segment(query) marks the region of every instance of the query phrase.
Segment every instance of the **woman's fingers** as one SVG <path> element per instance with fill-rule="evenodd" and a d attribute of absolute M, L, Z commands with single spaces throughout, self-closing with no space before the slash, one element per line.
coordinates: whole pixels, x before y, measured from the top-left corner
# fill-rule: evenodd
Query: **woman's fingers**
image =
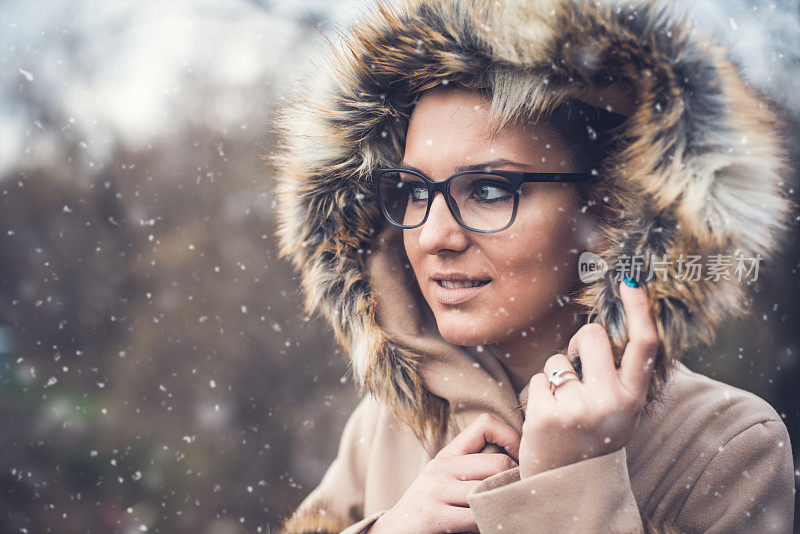
<path fill-rule="evenodd" d="M 439 452 L 435 457 L 446 456 L 460 456 L 480 452 L 487 443 L 493 443 L 501 447 L 517 462 L 519 461 L 519 446 L 521 437 L 514 428 L 487 413 L 482 413 L 468 426 L 443 448 Z"/>
<path fill-rule="evenodd" d="M 555 399 L 553 394 L 549 388 L 549 382 L 544 372 L 534 374 L 530 381 L 528 393 L 528 411 L 535 407 L 540 410 L 555 409 L 556 405 Z"/>
<path fill-rule="evenodd" d="M 555 354 L 549 358 L 545 363 L 543 370 L 545 377 L 544 382 L 538 390 L 545 392 L 554 397 L 558 391 L 563 392 L 580 386 L 581 383 L 572 365 L 565 355 L 561 354 Z M 564 382 L 554 391 L 550 393 L 550 384 L 547 378 L 555 371 L 561 370 L 566 370 L 571 371 L 560 375 Z M 534 384 L 532 381 L 531 388 L 534 388 Z"/>
<path fill-rule="evenodd" d="M 646 293 L 641 287 L 635 288 L 621 282 L 620 292 L 626 317 L 629 340 L 624 350 L 619 371 L 614 368 L 613 355 L 609 339 L 604 327 L 598 323 L 592 323 L 582 326 L 570 340 L 568 353 L 579 353 L 583 374 L 583 383 L 588 384 L 599 383 L 606 385 L 615 382 L 622 385 L 631 395 L 643 398 L 646 394 L 654 364 L 659 341 L 656 326 L 649 312 L 649 305 Z"/>
<path fill-rule="evenodd" d="M 483 481 L 481 480 L 461 480 L 449 478 L 442 479 L 442 483 L 437 485 L 435 489 L 435 498 L 439 503 L 454 506 L 463 506 L 468 507 L 467 495 L 477 486 Z"/>
<path fill-rule="evenodd" d="M 617 372 L 614 365 L 613 355 L 608 335 L 604 327 L 598 323 L 589 323 L 582 326 L 570 340 L 568 347 L 568 353 L 577 353 L 580 357 L 583 377 L 582 382 L 589 385 L 599 384 L 605 387 L 618 382 Z"/>
<path fill-rule="evenodd" d="M 518 466 L 517 462 L 505 454 L 500 453 L 494 454 L 476 453 L 461 456 L 436 458 L 440 466 L 448 475 L 460 481 L 480 481 L 496 474 L 513 468 Z"/>
<path fill-rule="evenodd" d="M 644 398 L 646 394 L 654 364 L 659 341 L 656 326 L 650 314 L 647 296 L 643 288 L 639 287 L 630 287 L 623 282 L 620 287 L 620 292 L 625 312 L 629 340 L 622 357 L 619 374 L 620 380 L 627 391 L 636 396 Z"/>
<path fill-rule="evenodd" d="M 442 518 L 441 526 L 442 530 L 436 530 L 443 532 L 473 533 L 480 533 L 473 511 L 468 506 L 464 507 L 454 506 L 447 506 L 444 511 L 446 516 Z M 435 527 L 440 526 L 435 523 L 429 526 Z"/>

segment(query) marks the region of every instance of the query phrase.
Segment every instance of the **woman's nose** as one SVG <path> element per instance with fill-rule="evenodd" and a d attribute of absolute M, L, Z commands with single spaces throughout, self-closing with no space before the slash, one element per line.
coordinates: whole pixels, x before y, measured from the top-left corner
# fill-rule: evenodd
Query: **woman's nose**
<path fill-rule="evenodd" d="M 443 195 L 435 193 L 426 222 L 422 225 L 419 237 L 419 247 L 428 254 L 437 254 L 444 250 L 462 251 L 467 245 L 468 241 L 467 230 L 456 221 L 449 209 Z"/>

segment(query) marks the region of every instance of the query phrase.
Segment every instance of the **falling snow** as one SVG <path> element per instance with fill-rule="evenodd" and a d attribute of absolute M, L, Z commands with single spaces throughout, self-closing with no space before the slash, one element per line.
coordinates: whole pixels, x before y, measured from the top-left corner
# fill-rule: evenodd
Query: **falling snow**
<path fill-rule="evenodd" d="M 343 426 L 357 401 L 353 374 L 326 319 L 306 312 L 301 280 L 279 256 L 275 240 L 275 196 L 269 185 L 272 169 L 262 158 L 277 151 L 271 121 L 278 107 L 292 98 L 292 77 L 302 58 L 313 53 L 333 24 L 346 22 L 364 3 L 271 1 L 222 3 L 0 3 L 0 50 L 7 75 L 0 77 L 0 392 L 4 409 L 3 473 L 0 487 L 15 509 L 2 518 L 12 532 L 274 532 L 279 519 L 319 482 L 335 454 Z M 756 287 L 752 323 L 730 323 L 715 346 L 687 356 L 692 368 L 713 378 L 743 384 L 770 398 L 787 424 L 798 424 L 796 405 L 777 397 L 798 367 L 798 340 L 790 325 L 796 323 L 797 260 L 788 267 L 772 264 L 773 280 Z M 693 19 L 726 41 L 752 83 L 787 109 L 786 118 L 796 127 L 800 101 L 794 82 L 798 58 L 796 13 L 784 13 L 784 3 L 698 2 Z M 516 314 L 522 299 L 510 297 L 488 312 L 499 320 Z M 373 133 L 385 147 L 402 140 L 389 120 Z M 757 150 L 759 137 L 751 132 L 736 138 L 735 150 Z M 664 121 L 675 110 L 664 101 L 649 104 Z M 572 296 L 559 294 L 551 304 L 559 310 L 571 303 Z M 539 239 L 519 232 L 508 235 L 511 242 Z M 538 340 L 540 331 L 522 330 L 519 338 Z M 667 239 L 667 221 L 651 230 Z M 509 387 L 493 375 L 485 387 Z M 417 54 L 428 54 L 424 41 L 412 43 Z M 475 348 L 483 359 L 495 354 L 480 344 Z M 465 373 L 451 373 L 442 380 L 455 384 Z M 365 261 L 373 251 L 364 246 L 357 261 Z M 475 361 L 469 373 L 490 372 Z M 790 449 L 791 442 L 779 440 L 774 449 Z M 605 196 L 602 202 L 617 209 L 614 197 Z M 742 470 L 742 479 L 756 478 L 754 471 Z M 598 133 L 589 127 L 584 134 L 595 140 Z M 539 270 L 530 283 L 543 283 Z M 797 196 L 788 180 L 785 191 Z"/>

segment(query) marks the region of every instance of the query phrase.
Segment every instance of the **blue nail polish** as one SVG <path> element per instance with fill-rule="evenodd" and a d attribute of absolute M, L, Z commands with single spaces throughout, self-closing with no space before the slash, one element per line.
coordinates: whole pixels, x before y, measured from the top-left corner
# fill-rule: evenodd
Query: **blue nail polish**
<path fill-rule="evenodd" d="M 634 279 L 634 278 L 626 276 L 624 276 L 623 279 L 624 283 L 630 287 L 636 288 L 640 286 L 639 282 Z"/>

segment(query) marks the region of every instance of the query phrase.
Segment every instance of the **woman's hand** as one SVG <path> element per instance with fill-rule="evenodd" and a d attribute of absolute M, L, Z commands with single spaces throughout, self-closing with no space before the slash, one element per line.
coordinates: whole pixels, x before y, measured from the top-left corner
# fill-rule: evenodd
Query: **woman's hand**
<path fill-rule="evenodd" d="M 579 381 L 575 375 L 566 374 L 567 381 L 551 392 L 547 376 L 555 370 L 573 369 L 566 355 L 556 354 L 548 359 L 544 367 L 544 372 L 535 374 L 531 379 L 520 450 L 520 477 L 524 478 L 554 468 L 612 452 L 623 447 L 630 439 L 640 419 L 659 343 L 656 327 L 649 313 L 647 297 L 643 289 L 630 287 L 622 282 L 620 290 L 628 327 L 629 342 L 625 348 L 619 369 L 615 368 L 610 342 L 605 329 L 597 323 L 583 325 L 570 340 L 568 352 L 579 354 L 582 366 L 583 379 Z"/>
<path fill-rule="evenodd" d="M 514 428 L 484 412 L 462 431 L 431 460 L 397 503 L 377 520 L 368 531 L 369 534 L 394 533 L 430 533 L 479 532 L 474 516 L 467 502 L 466 495 L 485 478 L 517 466 L 519 456 L 520 436 Z M 493 443 L 503 448 L 509 454 L 497 453 L 479 453 L 487 443 Z"/>

